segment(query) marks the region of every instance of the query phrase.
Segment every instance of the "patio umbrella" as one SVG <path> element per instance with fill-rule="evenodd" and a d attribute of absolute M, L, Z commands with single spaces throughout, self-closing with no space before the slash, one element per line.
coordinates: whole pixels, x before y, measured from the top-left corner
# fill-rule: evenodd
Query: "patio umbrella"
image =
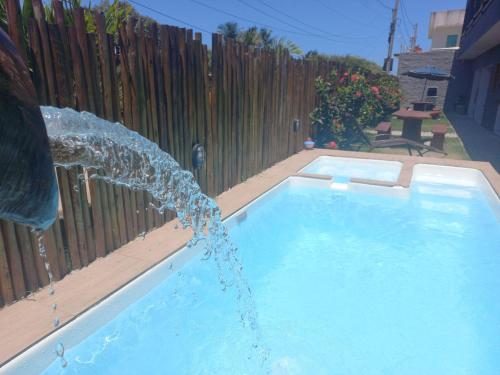
<path fill-rule="evenodd" d="M 454 78 L 451 74 L 436 67 L 432 66 L 424 66 L 426 67 L 417 68 L 403 73 L 403 75 L 406 75 L 410 77 L 421 79 L 425 79 L 424 87 L 421 100 L 423 100 L 427 82 L 427 80 L 437 81 L 450 80 Z"/>

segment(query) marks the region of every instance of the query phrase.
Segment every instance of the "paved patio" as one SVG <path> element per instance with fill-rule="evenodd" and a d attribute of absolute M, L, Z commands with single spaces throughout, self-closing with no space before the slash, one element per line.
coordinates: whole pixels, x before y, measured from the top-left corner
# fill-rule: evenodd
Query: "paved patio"
<path fill-rule="evenodd" d="M 454 113 L 447 113 L 447 118 L 452 124 L 459 137 L 460 137 L 471 159 L 477 161 L 487 161 L 491 163 L 496 170 L 500 173 L 500 137 L 479 125 L 467 116 Z"/>

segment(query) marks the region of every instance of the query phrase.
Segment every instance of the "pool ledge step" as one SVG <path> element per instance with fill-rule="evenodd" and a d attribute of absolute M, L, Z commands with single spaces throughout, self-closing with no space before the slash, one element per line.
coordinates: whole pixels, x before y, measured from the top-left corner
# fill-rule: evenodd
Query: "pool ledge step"
<path fill-rule="evenodd" d="M 308 173 L 304 173 L 300 172 L 293 175 L 292 176 L 294 177 L 311 178 L 323 180 L 332 180 L 332 176 L 326 175 L 316 174 Z"/>
<path fill-rule="evenodd" d="M 379 180 L 372 179 L 354 178 L 350 178 L 350 182 L 353 183 L 363 184 L 380 186 L 387 187 L 394 187 L 400 185 L 394 182 Z"/>

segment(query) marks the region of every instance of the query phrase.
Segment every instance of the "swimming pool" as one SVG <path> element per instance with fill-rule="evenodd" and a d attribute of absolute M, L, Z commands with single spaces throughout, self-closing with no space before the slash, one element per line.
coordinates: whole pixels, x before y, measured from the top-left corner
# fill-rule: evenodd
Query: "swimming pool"
<path fill-rule="evenodd" d="M 342 180 L 353 178 L 360 179 L 366 179 L 390 182 L 396 182 L 401 171 L 402 163 L 398 161 L 392 161 L 369 159 L 324 156 L 320 156 L 301 170 L 302 173 L 327 175 Z"/>
<path fill-rule="evenodd" d="M 181 251 L 30 350 L 7 370 L 38 374 L 54 359 L 53 348 L 58 339 L 66 343 L 69 366 L 63 371 L 55 361 L 44 373 L 118 374 L 133 373 L 204 374 L 253 374 L 269 372 L 273 374 L 498 374 L 500 370 L 500 253 L 499 200 L 480 172 L 471 169 L 416 165 L 410 189 L 348 183 L 341 189 L 331 181 L 293 176 L 227 220 L 232 238 L 239 246 L 245 272 L 256 300 L 263 345 L 271 351 L 264 369 L 249 356 L 253 335 L 240 325 L 234 290 L 220 291 L 213 262 L 204 260 L 195 248 Z"/>

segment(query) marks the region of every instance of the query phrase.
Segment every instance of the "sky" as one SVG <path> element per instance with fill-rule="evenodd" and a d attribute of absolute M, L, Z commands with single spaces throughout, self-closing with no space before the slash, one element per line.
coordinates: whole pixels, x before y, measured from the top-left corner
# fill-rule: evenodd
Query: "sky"
<path fill-rule="evenodd" d="M 387 53 L 389 27 L 394 0 L 216 0 L 133 0 L 129 1 L 140 13 L 156 19 L 159 23 L 191 28 L 202 32 L 204 42 L 210 45 L 210 32 L 216 31 L 218 25 L 230 21 L 236 22 L 242 27 L 257 26 L 271 28 L 276 36 L 288 38 L 300 46 L 303 51 L 316 50 L 321 53 L 332 54 L 349 54 L 364 57 L 381 64 Z M 430 13 L 434 11 L 465 8 L 466 0 L 401 0 L 394 49 L 394 54 L 400 50 L 401 45 L 409 45 L 409 40 L 414 24 L 418 24 L 417 44 L 425 50 L 430 49 L 430 41 L 427 37 Z"/>

